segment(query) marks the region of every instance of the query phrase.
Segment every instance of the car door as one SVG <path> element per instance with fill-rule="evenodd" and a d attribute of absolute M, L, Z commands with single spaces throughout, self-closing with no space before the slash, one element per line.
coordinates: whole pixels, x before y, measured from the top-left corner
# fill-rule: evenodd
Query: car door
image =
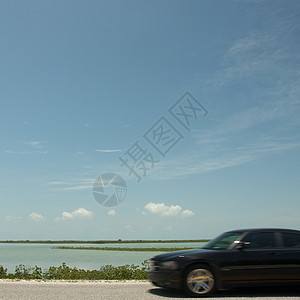
<path fill-rule="evenodd" d="M 282 246 L 279 250 L 279 255 L 281 268 L 280 271 L 280 279 L 284 282 L 300 282 L 300 233 L 289 231 L 283 231 L 279 234 L 281 235 Z"/>
<path fill-rule="evenodd" d="M 255 283 L 262 284 L 275 280 L 280 274 L 278 269 L 279 257 L 278 251 L 279 247 L 277 237 L 273 231 L 267 231 L 265 232 L 249 232 L 242 240 L 242 242 L 247 242 L 247 248 L 239 249 L 233 249 L 231 252 L 231 265 L 227 266 L 225 279 L 228 284 L 239 285 L 246 285 Z"/>

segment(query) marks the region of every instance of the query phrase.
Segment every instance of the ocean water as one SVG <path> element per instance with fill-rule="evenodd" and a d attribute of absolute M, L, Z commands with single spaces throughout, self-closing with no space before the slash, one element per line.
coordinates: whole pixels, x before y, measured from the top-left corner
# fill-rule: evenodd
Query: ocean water
<path fill-rule="evenodd" d="M 68 266 L 86 269 L 99 269 L 101 266 L 110 264 L 111 265 L 118 266 L 128 264 L 140 265 L 145 260 L 147 260 L 156 255 L 164 252 L 161 251 L 150 252 L 128 251 L 116 251 L 92 250 L 53 249 L 54 246 L 62 246 L 101 247 L 143 247 L 147 248 L 156 247 L 166 247 L 170 248 L 175 247 L 188 247 L 193 248 L 198 247 L 202 247 L 205 243 L 151 243 L 107 244 L 18 244 L 14 243 L 2 244 L 0 242 L 0 265 L 7 268 L 9 272 L 14 272 L 17 265 L 22 264 L 28 267 L 36 265 L 44 269 L 53 266 L 60 266 L 64 261 Z"/>

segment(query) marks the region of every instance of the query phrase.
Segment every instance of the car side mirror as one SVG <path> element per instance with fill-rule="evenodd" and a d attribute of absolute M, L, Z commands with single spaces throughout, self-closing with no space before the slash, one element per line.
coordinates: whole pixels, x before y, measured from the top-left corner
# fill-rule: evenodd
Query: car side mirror
<path fill-rule="evenodd" d="M 250 242 L 245 242 L 241 241 L 237 243 L 237 249 L 244 249 L 250 247 L 251 242 L 250 244 Z"/>

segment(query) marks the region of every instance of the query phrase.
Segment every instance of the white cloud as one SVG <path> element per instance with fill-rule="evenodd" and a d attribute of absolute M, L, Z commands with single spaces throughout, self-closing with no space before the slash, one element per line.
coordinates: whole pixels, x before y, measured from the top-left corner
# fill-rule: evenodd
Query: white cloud
<path fill-rule="evenodd" d="M 93 217 L 94 213 L 83 208 L 78 208 L 78 209 L 72 212 L 66 212 L 68 211 L 63 212 L 61 217 L 59 218 L 58 216 L 55 220 L 55 221 L 64 220 L 81 219 L 87 219 Z"/>
<path fill-rule="evenodd" d="M 46 220 L 45 219 L 43 215 L 33 212 L 34 213 L 32 213 L 29 215 L 30 219 L 37 222 L 42 221 Z"/>
<path fill-rule="evenodd" d="M 115 216 L 116 215 L 116 211 L 114 210 L 109 210 L 108 213 L 109 216 Z"/>
<path fill-rule="evenodd" d="M 189 217 L 194 215 L 194 212 L 190 210 L 185 210 L 181 212 L 181 216 L 185 217 Z"/>
<path fill-rule="evenodd" d="M 175 216 L 179 214 L 182 209 L 180 206 L 176 205 L 167 206 L 163 203 L 157 203 L 149 202 L 145 207 L 146 210 L 153 214 L 157 214 L 163 216 Z"/>
<path fill-rule="evenodd" d="M 156 214 L 162 216 L 176 216 L 180 214 L 180 213 L 184 215 L 182 216 L 190 216 L 194 213 L 193 212 L 189 210 L 184 210 L 183 212 L 181 206 L 177 205 L 174 205 L 168 206 L 163 203 L 157 203 L 149 202 L 145 207 L 146 210 L 152 214 Z"/>

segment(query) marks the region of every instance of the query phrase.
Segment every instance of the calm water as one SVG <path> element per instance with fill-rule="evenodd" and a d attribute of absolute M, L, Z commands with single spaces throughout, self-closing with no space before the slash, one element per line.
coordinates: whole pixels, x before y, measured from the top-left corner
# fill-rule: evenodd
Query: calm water
<path fill-rule="evenodd" d="M 101 266 L 109 264 L 117 266 L 121 265 L 130 264 L 138 265 L 155 255 L 162 253 L 163 252 L 149 252 L 127 251 L 82 250 L 60 249 L 51 249 L 55 246 L 59 246 L 104 247 L 143 247 L 147 248 L 156 247 L 189 247 L 193 248 L 198 247 L 202 247 L 204 243 L 150 243 L 110 244 L 28 244 L 0 244 L 0 264 L 8 269 L 9 272 L 14 272 L 16 265 L 23 264 L 27 266 L 39 266 L 43 268 L 47 268 L 50 266 L 58 266 L 65 262 L 68 266 L 86 269 L 97 269 Z"/>

